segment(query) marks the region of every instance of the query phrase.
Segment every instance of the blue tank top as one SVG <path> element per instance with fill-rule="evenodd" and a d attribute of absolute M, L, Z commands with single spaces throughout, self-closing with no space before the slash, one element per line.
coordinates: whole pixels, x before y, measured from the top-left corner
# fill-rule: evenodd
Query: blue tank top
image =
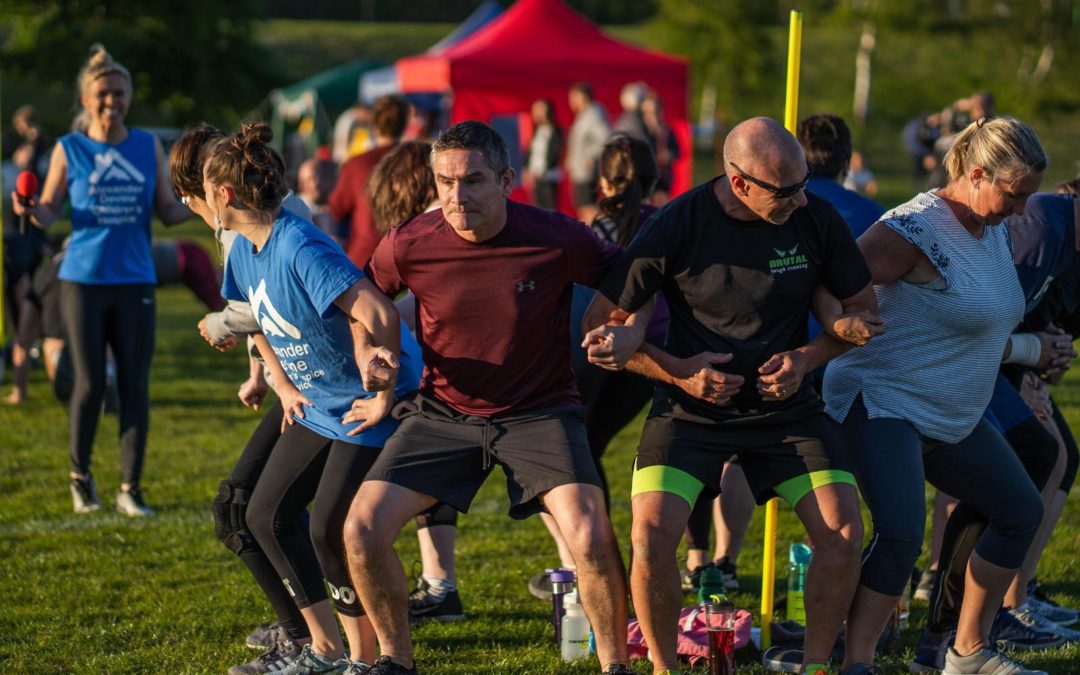
<path fill-rule="evenodd" d="M 151 222 L 157 175 L 154 138 L 152 134 L 130 128 L 127 139 L 116 145 L 94 141 L 79 131 L 59 138 L 67 161 L 68 194 L 72 209 L 72 236 L 59 272 L 59 279 L 78 283 L 106 285 L 156 283 L 156 276 L 151 256 Z"/>

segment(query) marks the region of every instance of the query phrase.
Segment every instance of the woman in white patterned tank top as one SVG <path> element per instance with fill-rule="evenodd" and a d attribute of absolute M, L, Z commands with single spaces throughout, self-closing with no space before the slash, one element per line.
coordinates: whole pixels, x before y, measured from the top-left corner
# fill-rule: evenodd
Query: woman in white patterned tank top
<path fill-rule="evenodd" d="M 950 181 L 944 189 L 921 194 L 882 217 L 857 241 L 870 269 L 886 332 L 867 346 L 840 356 L 829 365 L 823 386 L 827 412 L 843 424 L 857 469 L 859 485 L 874 520 L 873 538 L 864 553 L 859 589 L 847 622 L 845 670 L 872 662 L 875 644 L 908 579 L 922 544 L 925 515 L 925 479 L 956 498 L 988 522 L 971 558 L 955 643 L 944 656 L 944 673 L 1031 673 L 995 651 L 989 633 L 997 609 L 1039 526 L 1043 510 L 1039 494 L 1006 441 L 982 418 L 1010 334 L 1023 316 L 1024 298 L 1016 276 L 1003 218 L 1022 211 L 1029 195 L 1038 189 L 1047 160 L 1032 129 L 1012 118 L 976 121 L 960 134 L 945 159 Z"/>

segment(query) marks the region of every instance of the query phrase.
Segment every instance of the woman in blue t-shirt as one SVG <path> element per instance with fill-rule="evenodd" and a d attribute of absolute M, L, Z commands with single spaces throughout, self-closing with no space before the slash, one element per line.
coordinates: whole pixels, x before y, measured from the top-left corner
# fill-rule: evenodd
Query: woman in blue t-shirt
<path fill-rule="evenodd" d="M 386 416 L 397 397 L 417 389 L 419 378 L 419 348 L 409 336 L 402 340 L 400 318 L 392 303 L 375 288 L 325 233 L 280 205 L 286 192 L 283 160 L 267 145 L 273 134 L 265 124 L 245 124 L 241 132 L 218 143 L 209 154 L 203 175 L 207 206 L 223 228 L 240 234 L 229 255 L 222 291 L 226 299 L 248 301 L 263 331 L 254 338 L 270 369 L 284 411 L 282 436 L 270 455 L 248 503 L 247 524 L 301 610 L 313 637 L 288 672 L 319 672 L 344 667 L 344 649 L 328 600 L 318 599 L 322 587 L 320 563 L 355 658 L 372 660 L 375 651 L 374 636 L 350 580 L 341 533 L 352 497 L 397 422 Z M 318 559 L 312 560 L 300 514 L 311 501 L 310 536 Z"/>
<path fill-rule="evenodd" d="M 13 199 L 16 215 L 28 214 L 35 225 L 45 229 L 58 218 L 66 200 L 70 197 L 72 236 L 59 273 L 64 328 L 74 367 L 75 381 L 70 404 L 71 491 L 76 513 L 96 511 L 100 506 L 90 468 L 91 451 L 105 392 L 107 347 L 116 359 L 122 477 L 115 508 L 128 517 L 154 515 L 143 500 L 140 485 L 149 421 L 149 370 L 154 345 L 156 276 L 151 255 L 151 217 L 156 214 L 166 226 L 188 219 L 193 213 L 177 201 L 163 173 L 163 149 L 154 135 L 124 126 L 133 88 L 128 70 L 113 60 L 101 45 L 95 45 L 78 78 L 81 109 L 71 132 L 56 143 L 40 199 L 25 205 Z"/>

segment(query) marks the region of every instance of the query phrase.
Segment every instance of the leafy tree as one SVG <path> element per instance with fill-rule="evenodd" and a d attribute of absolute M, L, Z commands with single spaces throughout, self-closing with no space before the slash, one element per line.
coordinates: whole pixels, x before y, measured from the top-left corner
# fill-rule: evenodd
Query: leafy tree
<path fill-rule="evenodd" d="M 252 39 L 252 20 L 262 4 L 257 0 L 160 0 L 150 4 L 139 0 L 5 0 L 6 36 L 0 33 L 0 62 L 6 74 L 41 83 L 71 82 L 72 96 L 77 72 L 87 57 L 89 45 L 99 41 L 132 72 L 135 102 L 134 119 L 179 126 L 202 118 L 232 122 L 236 109 L 253 106 L 266 92 L 270 78 L 271 57 Z"/>

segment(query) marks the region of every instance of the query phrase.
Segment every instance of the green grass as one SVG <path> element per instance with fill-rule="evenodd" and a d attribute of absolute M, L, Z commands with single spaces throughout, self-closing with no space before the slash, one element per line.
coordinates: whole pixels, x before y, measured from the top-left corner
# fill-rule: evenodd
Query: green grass
<path fill-rule="evenodd" d="M 185 288 L 161 289 L 152 388 L 152 422 L 145 479 L 147 499 L 160 515 L 149 521 L 129 521 L 107 511 L 82 517 L 71 513 L 66 481 L 67 414 L 51 396 L 41 371 L 34 371 L 30 402 L 19 408 L 0 407 L 0 660 L 0 671 L 19 673 L 219 673 L 254 656 L 242 640 L 254 624 L 272 619 L 271 611 L 241 564 L 214 539 L 209 506 L 219 480 L 226 475 L 259 418 L 236 401 L 235 388 L 247 373 L 241 353 L 219 354 L 199 340 L 194 328 L 203 311 Z M 518 523 L 507 518 L 503 477 L 497 474 L 482 488 L 471 514 L 461 520 L 459 581 L 470 620 L 459 624 L 420 627 L 415 634 L 419 660 L 429 675 L 594 673 L 596 664 L 563 666 L 552 643 L 548 606 L 527 594 L 526 578 L 558 560 L 538 518 Z M 1041 575 L 1060 602 L 1080 606 L 1080 576 L 1073 564 L 1080 554 L 1080 510 L 1071 502 L 1042 566 Z M 626 556 L 629 527 L 629 472 L 641 419 L 620 433 L 604 459 L 613 487 L 613 520 Z M 108 505 L 118 485 L 116 418 L 104 417 L 98 432 L 93 465 L 102 497 Z M 757 613 L 761 558 L 761 512 L 739 566 L 744 590 L 735 596 L 738 605 Z M 1026 656 L 1026 663 L 1057 673 L 1080 671 L 1080 649 L 1072 647 Z M 889 672 L 902 672 L 926 612 L 916 604 L 901 653 L 883 658 Z M 1071 422 L 1080 424 L 1080 377 L 1069 377 L 1056 393 Z M 779 551 L 804 537 L 789 509 L 781 508 Z M 408 569 L 418 557 L 415 539 L 408 530 L 397 545 Z M 209 241 L 205 228 L 187 225 L 167 234 Z M 751 651 L 740 652 L 747 673 L 762 672 Z M 646 664 L 638 663 L 635 672 L 648 673 Z"/>

